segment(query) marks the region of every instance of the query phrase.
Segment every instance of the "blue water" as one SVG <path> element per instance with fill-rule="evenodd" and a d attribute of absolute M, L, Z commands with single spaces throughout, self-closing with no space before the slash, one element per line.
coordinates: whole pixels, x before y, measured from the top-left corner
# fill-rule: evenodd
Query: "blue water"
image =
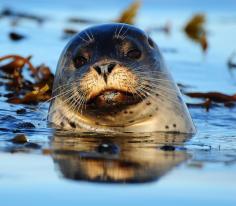
<path fill-rule="evenodd" d="M 89 134 L 85 134 L 80 137 L 75 137 L 70 134 L 55 135 L 53 129 L 48 128 L 44 119 L 47 113 L 48 103 L 44 104 L 39 108 L 31 106 L 13 105 L 6 103 L 4 98 L 0 96 L 0 127 L 8 130 L 0 129 L 0 205 L 6 206 L 19 205 L 153 205 L 236 205 L 236 107 L 228 108 L 221 105 L 213 108 L 207 113 L 204 108 L 189 108 L 199 133 L 189 139 L 183 136 L 179 137 L 164 136 L 161 134 L 153 134 L 147 137 L 138 136 L 110 137 L 94 137 Z M 170 34 L 152 31 L 151 35 L 161 49 L 167 64 L 176 81 L 190 86 L 188 91 L 219 91 L 231 94 L 236 93 L 236 71 L 228 69 L 227 64 L 228 58 L 236 49 L 236 1 L 230 0 L 217 2 L 212 0 L 203 1 L 191 0 L 170 1 L 158 0 L 145 0 L 137 17 L 137 26 L 147 31 L 150 27 L 163 26 L 168 22 L 172 25 Z M 0 0 L 0 8 L 9 7 L 18 11 L 32 12 L 46 17 L 47 21 L 42 25 L 29 21 L 21 21 L 17 27 L 11 26 L 9 19 L 0 19 L 0 56 L 13 53 L 25 56 L 33 55 L 32 61 L 35 65 L 46 63 L 54 72 L 60 54 L 68 39 L 63 39 L 63 28 L 83 29 L 89 25 L 68 23 L 65 19 L 76 16 L 108 22 L 118 17 L 120 13 L 131 1 L 75 1 L 70 0 L 64 1 Z M 191 15 L 197 12 L 202 12 L 206 14 L 207 20 L 206 26 L 209 45 L 207 52 L 203 53 L 199 45 L 187 38 L 182 28 Z M 38 144 L 40 148 L 24 147 L 13 144 L 7 140 L 15 136 L 12 127 L 26 134 L 30 142 Z M 11 42 L 7 36 L 9 31 L 16 31 L 25 34 L 27 39 L 17 42 Z M 23 122 L 32 122 L 37 128 L 24 130 L 18 126 Z M 161 147 L 166 144 L 176 146 L 176 151 L 162 151 Z M 16 110 L 23 107 L 27 109 L 27 114 L 17 115 Z M 98 149 L 109 143 L 111 150 L 102 152 Z M 191 98 L 184 97 L 187 102 L 193 102 Z M 4 88 L 0 86 L 0 92 L 5 93 Z M 93 178 L 96 174 L 100 179 Z M 44 153 L 49 150 L 49 154 Z"/>

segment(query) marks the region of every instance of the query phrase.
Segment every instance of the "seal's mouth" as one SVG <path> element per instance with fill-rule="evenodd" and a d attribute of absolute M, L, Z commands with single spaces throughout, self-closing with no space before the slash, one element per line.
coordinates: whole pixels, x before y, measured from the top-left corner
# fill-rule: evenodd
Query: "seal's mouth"
<path fill-rule="evenodd" d="M 94 107 L 102 109 L 103 108 L 107 108 L 125 106 L 135 104 L 141 101 L 141 98 L 135 94 L 129 92 L 119 91 L 121 90 L 109 89 L 111 90 L 106 90 L 102 91 L 98 94 L 97 95 L 90 98 L 87 102 L 87 106 Z"/>

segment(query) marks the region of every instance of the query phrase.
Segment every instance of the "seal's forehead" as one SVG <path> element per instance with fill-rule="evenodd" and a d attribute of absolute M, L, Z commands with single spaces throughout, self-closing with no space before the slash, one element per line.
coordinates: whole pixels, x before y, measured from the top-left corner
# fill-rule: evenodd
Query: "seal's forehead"
<path fill-rule="evenodd" d="M 72 53 L 80 48 L 94 48 L 99 49 L 100 47 L 101 51 L 107 52 L 106 51 L 106 49 L 110 49 L 114 47 L 114 43 L 119 45 L 128 41 L 130 42 L 134 42 L 138 44 L 143 43 L 141 42 L 146 42 L 147 36 L 145 32 L 133 26 L 127 24 L 115 23 L 113 24 L 106 24 L 90 27 L 82 31 L 76 35 L 71 40 L 67 45 L 64 50 L 64 52 L 72 52 Z M 117 39 L 118 41 L 115 40 Z"/>
<path fill-rule="evenodd" d="M 142 39 L 146 37 L 146 33 L 141 30 L 133 26 L 126 24 L 115 23 L 113 24 L 107 24 L 96 26 L 91 27 L 84 30 L 80 32 L 77 36 L 77 38 L 83 41 L 89 41 L 87 42 L 94 40 L 102 40 L 100 41 L 107 40 L 116 38 L 119 39 L 124 39 L 128 37 L 136 38 L 138 39 Z"/>
<path fill-rule="evenodd" d="M 123 35 L 128 32 L 129 34 L 133 34 L 139 36 L 143 36 L 146 34 L 143 31 L 133 26 L 127 24 L 123 24 L 117 23 L 115 24 L 106 24 L 89 28 L 86 30 L 91 30 L 89 31 L 94 32 L 98 35 L 100 34 L 103 35 L 114 35 L 116 36 Z"/>

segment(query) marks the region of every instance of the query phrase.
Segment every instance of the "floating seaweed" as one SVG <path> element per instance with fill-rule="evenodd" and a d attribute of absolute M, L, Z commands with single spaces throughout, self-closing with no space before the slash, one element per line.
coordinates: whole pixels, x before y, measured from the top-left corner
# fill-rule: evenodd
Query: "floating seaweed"
<path fill-rule="evenodd" d="M 134 1 L 127 9 L 123 11 L 119 18 L 118 17 L 117 22 L 129 24 L 134 24 L 135 20 L 135 18 L 139 9 L 141 5 L 140 1 Z"/>
<path fill-rule="evenodd" d="M 235 106 L 236 100 L 236 94 L 232 95 L 228 95 L 223 93 L 217 92 L 206 92 L 208 93 L 200 92 L 188 92 L 184 94 L 192 98 L 197 98 L 204 99 L 205 101 L 201 103 L 188 103 L 187 105 L 190 107 L 205 107 L 208 112 L 209 108 L 215 105 L 215 103 L 222 103 L 227 107 Z"/>
<path fill-rule="evenodd" d="M 205 15 L 201 14 L 196 14 L 187 22 L 184 28 L 184 30 L 188 37 L 194 41 L 200 44 L 203 51 L 206 51 L 208 47 L 208 43 L 206 35 L 205 25 L 206 19 Z"/>
<path fill-rule="evenodd" d="M 25 94 L 22 98 L 20 97 L 13 97 L 8 99 L 9 104 L 10 103 L 17 104 L 37 104 L 38 102 L 45 101 L 49 99 L 50 99 L 51 95 L 52 94 L 48 93 L 49 89 L 49 86 L 46 84 L 44 87 L 40 88 L 36 88 L 36 89 Z"/>
<path fill-rule="evenodd" d="M 20 12 L 14 11 L 8 8 L 4 9 L 0 12 L 0 18 L 8 17 L 9 18 L 13 18 L 14 22 L 17 21 L 17 22 L 21 20 L 29 20 L 34 21 L 40 24 L 44 22 L 46 19 L 47 18 L 43 17 L 33 14 L 22 12 Z"/>
<path fill-rule="evenodd" d="M 209 92 L 205 93 L 201 92 L 190 92 L 188 93 L 184 93 L 188 96 L 194 98 L 201 98 L 208 99 L 215 102 L 221 103 L 232 102 L 236 101 L 236 94 L 232 95 L 229 95 L 218 92 Z"/>
<path fill-rule="evenodd" d="M 136 0 L 138 1 L 134 1 L 127 9 L 125 9 L 117 19 L 118 20 L 111 20 L 113 21 L 121 23 L 132 24 L 134 24 L 135 20 L 135 18 L 137 15 L 137 13 L 141 5 L 140 1 Z M 90 24 L 103 23 L 107 21 L 102 20 L 89 19 L 78 17 L 71 17 L 67 20 L 69 23 L 86 24 Z"/>
<path fill-rule="evenodd" d="M 12 142 L 18 144 L 24 144 L 28 142 L 27 137 L 23 134 L 17 134 L 14 138 L 10 140 Z"/>
<path fill-rule="evenodd" d="M 71 38 L 72 36 L 79 32 L 80 31 L 73 29 L 69 29 L 67 28 L 63 30 L 63 39 Z"/>
<path fill-rule="evenodd" d="M 236 54 L 234 51 L 229 58 L 227 62 L 228 68 L 231 69 L 236 68 L 236 60 L 235 62 L 236 58 L 235 60 Z"/>
<path fill-rule="evenodd" d="M 18 104 L 36 104 L 39 102 L 48 100 L 51 96 L 54 77 L 49 67 L 45 66 L 43 64 L 35 68 L 30 61 L 31 56 L 26 58 L 18 55 L 8 55 L 0 58 L 0 63 L 8 62 L 0 66 L 0 79 L 4 79 L 3 84 L 10 93 L 3 95 L 7 98 L 7 102 Z M 23 69 L 27 69 L 27 75 L 23 75 Z M 29 75 L 30 79 L 27 79 Z"/>
<path fill-rule="evenodd" d="M 26 36 L 15 32 L 10 32 L 9 34 L 9 38 L 13 41 L 19 41 L 25 38 L 26 38 Z"/>

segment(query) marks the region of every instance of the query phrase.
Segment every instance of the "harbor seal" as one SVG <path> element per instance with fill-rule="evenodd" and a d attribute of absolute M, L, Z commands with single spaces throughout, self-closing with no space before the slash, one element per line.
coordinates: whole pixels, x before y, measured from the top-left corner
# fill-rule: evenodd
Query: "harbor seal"
<path fill-rule="evenodd" d="M 179 90 L 167 69 L 157 44 L 143 31 L 131 25 L 115 23 L 117 24 L 106 24 L 91 27 L 80 32 L 72 38 L 63 51 L 59 60 L 55 77 L 53 89 L 53 97 L 50 106 L 48 116 L 48 120 L 56 126 L 67 130 L 105 132 L 166 132 L 195 133 L 195 127 L 189 114 L 187 107 L 183 101 Z"/>

